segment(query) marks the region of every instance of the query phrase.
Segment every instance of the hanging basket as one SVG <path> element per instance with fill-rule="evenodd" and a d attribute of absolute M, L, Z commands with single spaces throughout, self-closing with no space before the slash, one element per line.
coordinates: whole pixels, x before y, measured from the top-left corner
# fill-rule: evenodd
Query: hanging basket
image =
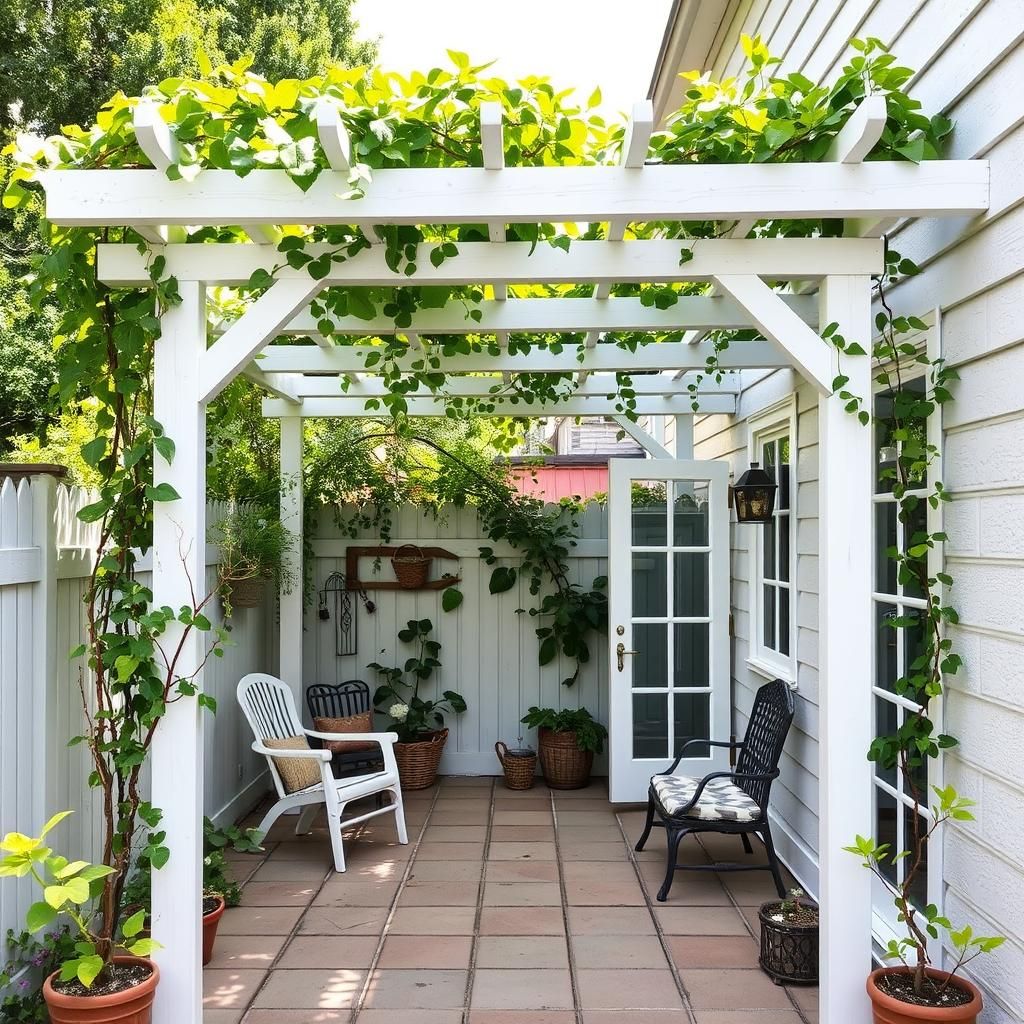
<path fill-rule="evenodd" d="M 819 928 L 817 907 L 806 904 L 800 905 L 804 913 L 795 920 L 778 920 L 783 901 L 771 901 L 760 905 L 759 916 L 761 928 L 759 966 L 777 984 L 817 984 L 819 964 Z"/>
<path fill-rule="evenodd" d="M 530 748 L 510 750 L 500 741 L 495 744 L 495 751 L 498 759 L 503 768 L 506 787 L 512 790 L 528 790 L 534 785 L 537 762 L 537 753 Z"/>
<path fill-rule="evenodd" d="M 416 790 L 428 788 L 436 781 L 440 762 L 448 735 L 449 729 L 445 728 L 428 734 L 422 741 L 406 743 L 398 742 L 393 745 L 399 773 L 402 790 Z"/>
<path fill-rule="evenodd" d="M 422 549 L 411 543 L 398 548 L 391 559 L 391 563 L 398 583 L 404 589 L 417 589 L 423 587 L 427 581 L 431 559 L 423 554 Z"/>
<path fill-rule="evenodd" d="M 538 735 L 539 757 L 544 778 L 548 786 L 553 789 L 578 789 L 588 785 L 594 757 L 593 752 L 579 750 L 575 731 L 556 732 L 547 728 L 540 728 Z"/>
<path fill-rule="evenodd" d="M 251 608 L 258 607 L 262 602 L 264 596 L 267 580 L 262 577 L 251 577 L 228 582 L 228 598 L 233 608 Z"/>

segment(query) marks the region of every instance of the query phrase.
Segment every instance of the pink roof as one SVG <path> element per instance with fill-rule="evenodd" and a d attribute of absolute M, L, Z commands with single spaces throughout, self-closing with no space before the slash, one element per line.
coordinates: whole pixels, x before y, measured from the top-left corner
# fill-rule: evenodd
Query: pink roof
<path fill-rule="evenodd" d="M 518 489 L 523 494 L 544 499 L 549 502 L 556 502 L 563 498 L 578 497 L 584 499 L 592 498 L 595 494 L 606 493 L 608 489 L 608 465 L 594 466 L 564 466 L 511 466 L 511 473 Z"/>

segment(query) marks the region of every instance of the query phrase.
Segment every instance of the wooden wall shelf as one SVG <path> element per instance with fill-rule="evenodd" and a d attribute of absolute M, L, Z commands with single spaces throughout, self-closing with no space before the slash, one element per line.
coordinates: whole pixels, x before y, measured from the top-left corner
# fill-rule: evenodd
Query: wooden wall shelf
<path fill-rule="evenodd" d="M 379 590 L 402 591 L 428 590 L 433 591 L 445 589 L 461 582 L 461 576 L 455 575 L 428 580 L 421 586 L 413 588 L 403 586 L 396 580 L 362 580 L 359 576 L 359 560 L 364 557 L 383 558 L 392 556 L 399 550 L 398 546 L 378 546 L 349 546 L 346 550 L 346 581 L 348 590 Z M 432 546 L 424 546 L 419 548 L 425 557 L 436 559 L 458 560 L 458 556 L 444 548 Z"/>

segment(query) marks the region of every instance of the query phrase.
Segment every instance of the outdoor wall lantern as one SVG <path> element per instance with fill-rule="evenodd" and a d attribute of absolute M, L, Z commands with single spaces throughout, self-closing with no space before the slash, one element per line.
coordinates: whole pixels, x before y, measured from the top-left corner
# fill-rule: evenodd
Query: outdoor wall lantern
<path fill-rule="evenodd" d="M 758 462 L 753 461 L 748 470 L 742 474 L 733 486 L 734 503 L 738 522 L 745 523 L 765 523 L 770 521 L 774 509 L 777 486 L 766 471 L 760 468 Z"/>

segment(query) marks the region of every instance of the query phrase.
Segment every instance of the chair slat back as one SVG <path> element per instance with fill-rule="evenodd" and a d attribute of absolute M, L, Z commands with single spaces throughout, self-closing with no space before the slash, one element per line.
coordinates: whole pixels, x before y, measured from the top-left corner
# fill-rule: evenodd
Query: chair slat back
<path fill-rule="evenodd" d="M 370 709 L 370 694 L 368 684 L 361 680 L 347 680 L 340 684 L 313 684 L 307 690 L 305 699 L 312 720 L 318 717 L 345 718 L 364 713 Z"/>
<path fill-rule="evenodd" d="M 284 738 L 303 735 L 303 728 L 297 712 L 291 690 L 282 680 L 264 673 L 253 673 L 245 676 L 238 684 L 237 699 L 256 738 L 261 741 L 270 738 Z"/>
<path fill-rule="evenodd" d="M 777 679 L 759 688 L 756 694 L 744 740 L 744 746 L 737 761 L 737 773 L 759 773 L 772 772 L 778 767 L 786 737 L 794 717 L 794 701 L 791 688 L 783 680 Z M 771 784 L 770 780 L 740 780 L 741 788 L 762 807 L 766 804 Z"/>

